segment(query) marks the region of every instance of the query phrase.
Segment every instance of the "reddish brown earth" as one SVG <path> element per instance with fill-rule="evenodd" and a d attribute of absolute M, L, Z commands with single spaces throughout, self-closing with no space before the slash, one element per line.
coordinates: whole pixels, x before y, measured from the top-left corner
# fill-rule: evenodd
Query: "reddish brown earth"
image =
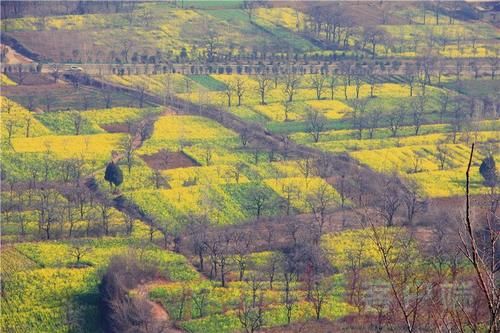
<path fill-rule="evenodd" d="M 173 322 L 171 321 L 168 313 L 160 303 L 154 302 L 150 300 L 146 300 L 151 306 L 151 315 L 157 324 L 158 332 L 165 333 L 179 333 L 183 331 L 177 329 L 173 326 Z M 150 289 L 155 286 L 168 283 L 168 281 L 160 278 L 147 283 L 141 284 L 136 288 L 137 294 L 139 296 L 147 299 Z"/>
<path fill-rule="evenodd" d="M 22 86 L 28 86 L 49 85 L 54 88 L 54 81 L 53 77 L 52 77 L 47 74 L 39 73 L 24 73 L 24 79 L 22 79 Z M 10 73 L 7 73 L 7 76 L 14 81 L 19 84 L 21 83 L 19 77 L 18 73 L 14 72 Z M 20 87 L 18 86 L 9 86 L 11 87 Z M 15 89 L 17 88 L 10 88 Z"/>
<path fill-rule="evenodd" d="M 34 61 L 18 53 L 7 45 L 0 44 L 0 49 L 7 49 L 8 51 L 6 54 L 5 64 L 9 65 L 18 64 L 29 64 L 33 62 Z"/>
<path fill-rule="evenodd" d="M 110 133 L 129 133 L 129 125 L 124 123 L 120 123 L 122 124 L 114 124 L 100 125 L 101 128 Z"/>
<path fill-rule="evenodd" d="M 159 170 L 171 169 L 187 167 L 195 166 L 199 166 L 200 164 L 182 152 L 170 152 L 165 150 L 161 150 L 155 154 L 149 155 L 141 155 L 141 158 L 147 163 L 149 167 Z"/>

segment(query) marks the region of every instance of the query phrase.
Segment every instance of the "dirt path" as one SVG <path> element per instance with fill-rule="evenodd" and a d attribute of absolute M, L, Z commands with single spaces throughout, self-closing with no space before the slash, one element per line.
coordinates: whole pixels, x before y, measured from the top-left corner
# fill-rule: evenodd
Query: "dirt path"
<path fill-rule="evenodd" d="M 6 55 L 5 64 L 9 65 L 24 64 L 29 64 L 34 62 L 30 59 L 20 54 L 10 47 L 6 45 L 0 44 L 0 49 L 6 49 L 7 51 Z"/>
<path fill-rule="evenodd" d="M 156 321 L 159 328 L 159 332 L 166 333 L 182 333 L 183 331 L 178 329 L 174 327 L 172 322 L 168 313 L 160 303 L 155 302 L 148 299 L 149 292 L 153 286 L 156 286 L 167 283 L 167 281 L 159 279 L 147 283 L 141 284 L 134 289 L 138 296 L 144 298 L 151 306 L 151 314 L 152 318 Z"/>

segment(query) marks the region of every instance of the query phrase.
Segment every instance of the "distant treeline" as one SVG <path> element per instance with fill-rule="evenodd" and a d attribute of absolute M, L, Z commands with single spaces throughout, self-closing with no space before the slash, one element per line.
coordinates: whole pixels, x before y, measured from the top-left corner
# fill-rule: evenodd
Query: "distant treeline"
<path fill-rule="evenodd" d="M 116 13 L 128 11 L 130 7 L 134 7 L 139 1 L 117 1 L 103 0 L 101 1 L 1 1 L 1 18 L 15 18 L 29 16 L 43 16 L 66 15 L 74 14 L 75 15 L 79 15 L 93 13 Z"/>

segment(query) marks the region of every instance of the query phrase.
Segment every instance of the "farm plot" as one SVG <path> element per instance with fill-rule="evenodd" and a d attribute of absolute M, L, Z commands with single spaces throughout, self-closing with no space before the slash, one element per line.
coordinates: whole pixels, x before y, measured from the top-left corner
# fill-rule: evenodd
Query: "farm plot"
<path fill-rule="evenodd" d="M 240 207 L 217 186 L 199 186 L 180 187 L 166 190 L 143 190 L 127 192 L 126 196 L 139 206 L 145 213 L 152 217 L 161 225 L 171 232 L 177 232 L 183 229 L 193 217 L 200 216 L 206 216 L 213 224 L 232 224 L 244 220 L 244 216 L 241 211 Z"/>
<path fill-rule="evenodd" d="M 125 252 L 136 247 L 130 240 L 120 239 L 101 239 L 86 239 L 82 244 L 91 248 L 79 261 L 71 254 L 75 245 L 70 242 L 24 243 L 9 247 L 8 252 L 2 251 L 2 262 L 7 258 L 14 263 L 8 266 L 2 265 L 2 282 L 5 294 L 2 310 L 3 314 L 0 323 L 2 330 L 41 332 L 66 332 L 79 322 L 79 328 L 89 331 L 98 331 L 98 296 L 99 270 L 107 264 L 111 255 Z M 161 250 L 153 246 L 148 246 L 144 251 L 145 258 L 155 259 L 166 276 L 173 281 L 189 280 L 197 278 L 197 274 L 182 256 Z M 68 323 L 67 318 L 73 319 Z"/>
<path fill-rule="evenodd" d="M 126 94 L 121 92 L 113 91 L 105 97 L 101 90 L 86 86 L 81 86 L 77 89 L 66 83 L 54 83 L 51 82 L 43 84 L 29 85 L 2 86 L 2 95 L 7 97 L 29 109 L 38 112 L 66 111 L 71 110 L 85 110 L 124 106 L 129 107 L 138 106 L 137 100 Z"/>
<path fill-rule="evenodd" d="M 43 113 L 36 116 L 36 118 L 54 133 L 61 135 L 70 135 L 89 134 L 104 133 L 106 129 L 118 129 L 109 125 L 121 125 L 123 128 L 123 132 L 130 132 L 131 127 L 145 117 L 149 115 L 158 114 L 163 110 L 160 108 L 134 108 L 116 107 L 114 108 L 97 110 L 81 111 L 66 111 Z"/>
<path fill-rule="evenodd" d="M 148 3 L 135 6 L 130 16 L 115 13 L 50 16 L 41 21 L 33 17 L 27 17 L 16 19 L 6 19 L 3 26 L 11 35 L 34 52 L 43 55 L 45 59 L 62 62 L 97 60 L 101 60 L 111 51 L 119 48 L 126 32 L 127 37 L 134 45 L 134 49 L 153 53 L 158 50 L 172 58 L 179 57 L 182 49 L 201 48 L 202 42 L 199 35 L 208 31 L 217 36 L 219 50 L 227 53 L 231 49 L 237 53 L 240 49 L 250 52 L 252 47 L 266 43 L 274 43 L 284 48 L 283 40 L 296 51 L 318 50 L 318 48 L 301 36 L 288 29 L 288 16 L 293 14 L 281 15 L 279 9 L 270 9 L 262 12 L 251 22 L 247 14 L 241 8 L 219 8 L 215 10 L 208 8 L 178 8 L 166 3 Z M 147 24 L 138 19 L 145 12 L 149 13 Z M 132 53 L 123 58 L 123 62 L 130 62 L 133 57 Z M 187 56 L 195 58 L 198 52 L 194 51 Z M 83 52 L 89 49 L 97 52 Z M 71 52 L 78 49 L 77 53 Z M 132 17 L 131 21 L 127 17 Z"/>
<path fill-rule="evenodd" d="M 252 304 L 252 294 L 251 289 L 252 281 L 259 286 L 260 300 L 263 313 L 263 321 L 264 327 L 287 325 L 286 307 L 281 303 L 284 293 L 284 283 L 278 277 L 271 288 L 264 272 L 265 268 L 276 254 L 266 252 L 264 253 L 252 253 L 247 260 L 248 268 L 244 276 L 249 276 L 251 280 L 235 281 L 239 271 L 235 263 L 230 259 L 227 269 L 227 277 L 232 281 L 227 281 L 225 287 L 221 287 L 220 283 L 206 280 L 194 281 L 188 284 L 170 283 L 153 286 L 149 294 L 150 298 L 162 304 L 175 319 L 179 321 L 181 327 L 192 332 L 232 332 L 240 330 L 242 325 L 238 317 L 238 308 L 245 304 Z M 331 286 L 331 292 L 325 298 L 324 307 L 320 317 L 334 320 L 351 312 L 354 309 L 343 300 L 344 280 L 339 274 L 323 278 L 322 283 Z M 306 297 L 307 293 L 302 284 L 297 281 L 290 281 L 290 295 L 293 295 L 295 301 L 291 314 L 291 322 L 302 322 L 315 317 L 313 305 Z M 184 301 L 183 305 L 180 301 L 183 292 L 190 295 Z M 205 301 L 202 307 L 198 306 L 200 297 L 203 297 Z"/>
<path fill-rule="evenodd" d="M 326 183 L 326 181 L 318 177 L 311 177 L 307 178 L 303 177 L 289 177 L 291 178 L 268 179 L 264 181 L 266 184 L 282 197 L 285 198 L 286 202 L 294 208 L 303 213 L 311 213 L 315 208 L 316 210 L 318 204 L 324 204 L 324 209 L 330 209 L 340 202 L 340 197 L 333 187 Z"/>
<path fill-rule="evenodd" d="M 216 143 L 221 144 L 234 141 L 237 137 L 234 132 L 221 126 L 215 122 L 201 117 L 193 116 L 179 116 L 170 115 L 159 118 L 154 125 L 154 130 L 151 138 L 147 140 L 144 144 L 137 152 L 141 154 L 149 154 L 154 153 L 162 149 L 166 149 L 174 151 L 180 150 L 185 146 L 200 143 Z"/>
<path fill-rule="evenodd" d="M 0 86 L 13 86 L 17 85 L 15 81 L 11 80 L 6 74 L 0 74 Z"/>
<path fill-rule="evenodd" d="M 35 118 L 32 113 L 19 104 L 3 96 L 0 96 L 1 115 L 2 119 L 1 134 L 3 143 L 10 140 L 11 138 L 26 137 L 34 137 L 52 134 L 50 133 L 52 132 Z"/>
<path fill-rule="evenodd" d="M 114 150 L 118 150 L 119 142 L 123 139 L 123 134 L 96 134 L 94 135 L 70 136 L 66 135 L 56 136 L 54 135 L 42 136 L 34 138 L 16 138 L 12 139 L 12 146 L 15 152 L 20 153 L 41 153 L 48 152 L 54 155 L 56 159 L 77 158 L 82 158 L 89 163 L 95 161 L 101 163 L 110 159 Z"/>

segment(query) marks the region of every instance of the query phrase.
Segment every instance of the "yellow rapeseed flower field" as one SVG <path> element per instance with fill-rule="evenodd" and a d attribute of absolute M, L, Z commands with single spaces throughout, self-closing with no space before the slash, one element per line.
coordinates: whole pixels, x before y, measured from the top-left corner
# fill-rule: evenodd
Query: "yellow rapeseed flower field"
<path fill-rule="evenodd" d="M 40 153 L 49 152 L 55 155 L 57 159 L 78 158 L 82 157 L 88 161 L 103 161 L 111 159 L 112 151 L 119 149 L 119 143 L 125 134 L 107 134 L 102 134 L 75 136 L 55 136 L 53 135 L 30 138 L 16 138 L 12 139 L 12 146 L 14 150 L 19 153 L 34 152 Z"/>
<path fill-rule="evenodd" d="M 181 187 L 190 182 L 197 185 L 211 185 L 215 184 L 240 183 L 244 183 L 249 181 L 247 177 L 241 172 L 237 172 L 236 167 L 231 165 L 210 165 L 212 166 L 189 167 L 166 170 L 162 171 L 162 175 L 166 177 L 168 184 L 172 187 Z"/>
<path fill-rule="evenodd" d="M 214 121 L 201 117 L 195 116 L 173 115 L 168 115 L 160 118 L 155 122 L 153 134 L 151 138 L 147 140 L 139 150 L 141 154 L 153 153 L 163 148 L 174 150 L 179 150 L 182 144 L 204 143 L 208 143 L 212 141 L 222 141 L 237 138 L 236 134 L 232 131 L 220 125 Z"/>
<path fill-rule="evenodd" d="M 352 109 L 351 107 L 337 100 L 310 100 L 305 103 L 315 109 L 320 110 L 324 114 L 326 118 L 334 120 L 344 118 Z"/>
<path fill-rule="evenodd" d="M 6 74 L 0 74 L 0 86 L 13 86 L 17 85 L 16 82 L 15 82 L 9 78 Z"/>
<path fill-rule="evenodd" d="M 9 130 L 12 130 L 11 135 L 12 138 L 19 137 L 32 137 L 52 134 L 50 133 L 52 132 L 36 119 L 34 118 L 32 113 L 19 104 L 3 96 L 0 96 L 1 122 L 1 133 L 2 141 L 5 141 L 9 135 Z"/>
<path fill-rule="evenodd" d="M 263 182 L 282 197 L 286 199 L 290 196 L 290 201 L 292 206 L 302 212 L 310 212 L 309 199 L 310 197 L 314 196 L 321 191 L 322 187 L 325 187 L 326 198 L 327 196 L 335 201 L 338 201 L 340 197 L 336 190 L 327 183 L 324 179 L 317 177 L 288 177 L 284 178 L 267 179 Z"/>

